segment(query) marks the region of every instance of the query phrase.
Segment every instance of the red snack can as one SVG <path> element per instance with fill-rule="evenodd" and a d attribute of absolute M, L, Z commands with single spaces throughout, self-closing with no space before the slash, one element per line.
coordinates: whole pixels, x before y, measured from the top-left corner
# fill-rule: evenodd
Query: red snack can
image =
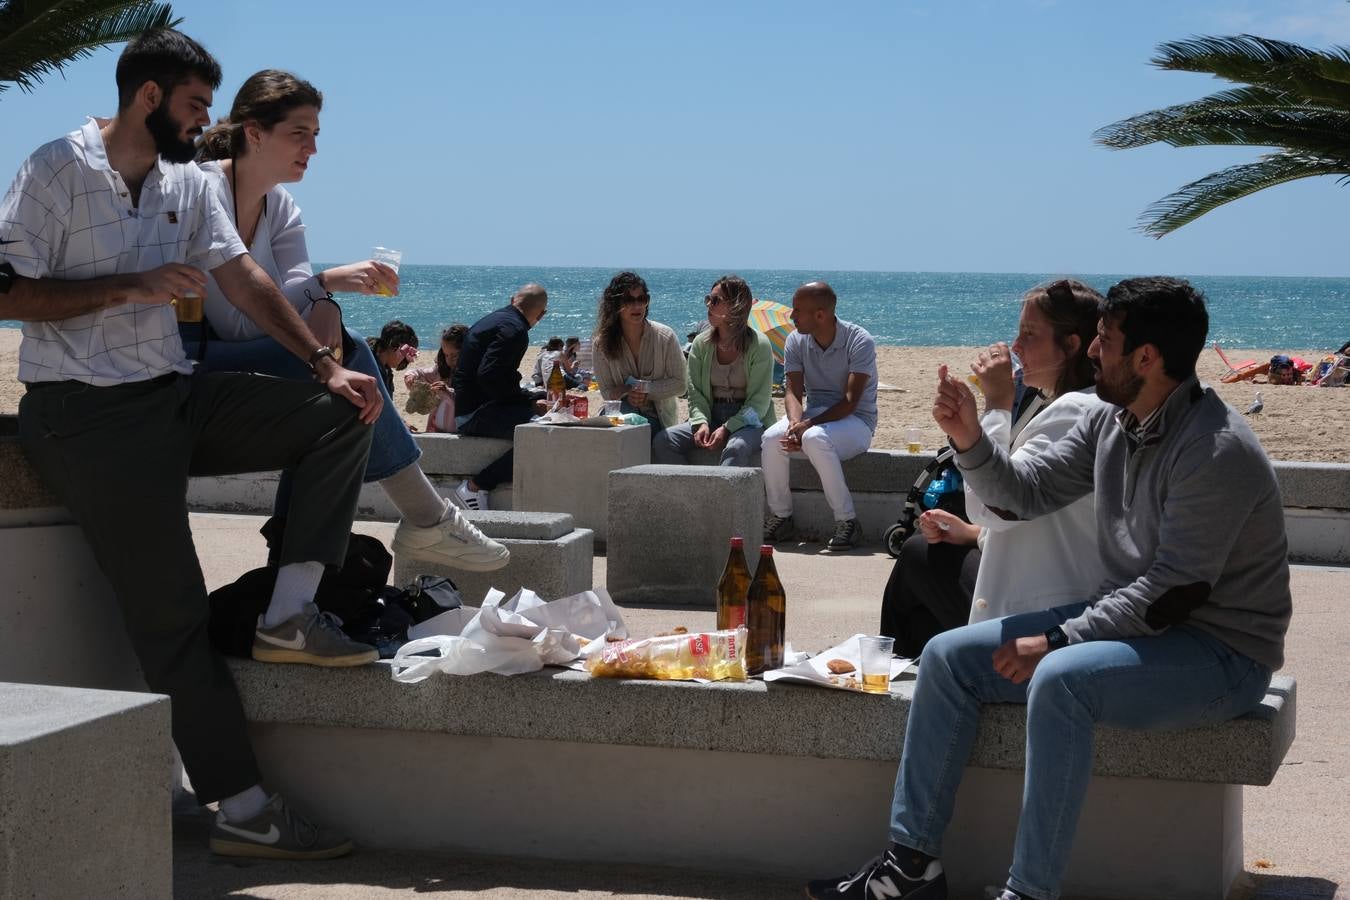
<path fill-rule="evenodd" d="M 584 419 L 588 417 L 588 399 L 585 395 L 571 398 L 571 407 L 572 415 L 579 419 Z"/>

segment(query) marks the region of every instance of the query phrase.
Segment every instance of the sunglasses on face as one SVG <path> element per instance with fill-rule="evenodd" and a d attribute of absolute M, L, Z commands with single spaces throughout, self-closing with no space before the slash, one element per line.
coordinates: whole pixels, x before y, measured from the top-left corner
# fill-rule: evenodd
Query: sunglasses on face
<path fill-rule="evenodd" d="M 709 308 L 720 305 L 725 305 L 728 301 L 719 295 L 707 294 L 704 299 L 705 306 Z"/>

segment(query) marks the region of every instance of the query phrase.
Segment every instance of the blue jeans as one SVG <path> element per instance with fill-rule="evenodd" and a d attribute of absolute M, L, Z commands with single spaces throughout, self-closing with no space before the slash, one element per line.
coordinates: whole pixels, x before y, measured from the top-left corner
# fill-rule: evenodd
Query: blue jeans
<path fill-rule="evenodd" d="M 659 438 L 653 439 L 653 463 L 683 465 L 689 463 L 689 456 L 695 448 L 693 440 L 693 426 L 689 421 L 661 431 Z M 729 435 L 721 452 L 719 466 L 750 467 L 754 452 L 759 448 L 764 427 L 746 425 Z M 713 402 L 709 427 L 715 429 L 737 414 L 743 406 L 741 402 L 725 403 Z"/>
<path fill-rule="evenodd" d="M 363 479 L 367 483 L 382 480 L 417 462 L 421 452 L 386 389 L 373 354 L 363 337 L 350 329 L 345 329 L 350 342 L 344 347 L 343 366 L 374 378 L 384 399 L 383 410 L 373 426 L 373 439 Z M 214 338 L 207 341 L 198 368 L 203 371 L 251 372 L 295 380 L 312 380 L 312 374 L 307 364 L 268 336 L 248 341 L 229 342 Z M 181 327 L 185 348 L 191 353 L 200 345 L 195 326 Z"/>
<path fill-rule="evenodd" d="M 1057 899 L 1092 767 L 1094 726 L 1098 723 L 1131 729 L 1173 729 L 1219 723 L 1251 711 L 1263 700 L 1272 672 L 1192 625 L 1173 626 L 1159 636 L 1077 643 L 1045 655 L 1029 681 L 1017 686 L 994 671 L 991 654 L 1008 639 L 1039 634 L 1078 615 L 1087 604 L 1077 604 L 968 625 L 937 635 L 924 649 L 906 732 L 906 740 L 894 790 L 890 836 L 897 843 L 937 857 L 973 741 L 982 702 L 1027 704 L 1027 737 L 1024 794 L 1008 887 L 1036 900 Z"/>

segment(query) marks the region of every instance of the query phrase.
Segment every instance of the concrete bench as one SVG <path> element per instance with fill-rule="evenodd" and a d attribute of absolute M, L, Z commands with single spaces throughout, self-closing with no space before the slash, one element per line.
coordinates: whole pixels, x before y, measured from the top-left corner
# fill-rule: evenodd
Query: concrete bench
<path fill-rule="evenodd" d="M 367 846 L 686 866 L 807 878 L 847 870 L 884 846 L 892 787 L 914 683 L 898 681 L 887 698 L 762 682 L 733 685 L 591 680 L 581 673 L 553 669 L 527 676 L 434 677 L 415 686 L 392 682 L 385 666 L 330 671 L 231 661 L 261 762 L 276 788 Z M 1221 900 L 1242 866 L 1242 785 L 1269 785 L 1295 734 L 1294 680 L 1279 676 L 1258 712 L 1220 726 L 1173 732 L 1098 731 L 1092 780 L 1065 886 L 1066 896 Z M 982 885 L 1004 882 L 1020 803 L 1025 736 L 1023 707 L 986 706 L 943 856 L 957 896 L 979 896 Z M 333 791 L 332 784 L 360 780 L 361 791 Z"/>
<path fill-rule="evenodd" d="M 729 539 L 737 534 L 745 539 L 747 560 L 753 572 L 763 532 L 764 494 L 761 470 L 753 468 L 663 465 L 642 465 L 609 472 L 609 542 L 606 554 L 606 587 L 617 602 L 715 607 L 717 583 L 727 559 Z"/>
<path fill-rule="evenodd" d="M 419 463 L 429 479 L 442 494 L 447 494 L 462 480 L 477 473 L 512 447 L 512 441 L 452 434 L 420 434 L 413 437 L 423 453 Z M 188 498 L 190 508 L 195 511 L 271 515 L 279 472 L 266 472 L 223 476 L 196 477 L 190 480 Z M 399 514 L 377 482 L 363 485 L 358 507 L 358 517 L 364 519 L 397 520 Z M 491 491 L 490 506 L 499 509 L 512 509 L 512 484 L 504 484 Z"/>
<path fill-rule="evenodd" d="M 0 682 L 0 897 L 87 897 L 172 898 L 171 770 L 170 705 L 167 696 Z M 49 652 L 67 652 L 65 647 L 49 647 Z"/>
<path fill-rule="evenodd" d="M 486 534 L 508 547 L 512 556 L 506 567 L 492 572 L 469 572 L 395 556 L 394 583 L 401 586 L 420 574 L 439 574 L 449 576 L 459 589 L 467 605 L 479 606 L 488 590 L 494 587 L 510 596 L 523 587 L 531 589 L 543 599 L 550 600 L 588 590 L 593 586 L 593 537 L 590 529 L 574 528 L 572 516 L 566 514 L 490 510 L 470 513 L 467 517 Z"/>
<path fill-rule="evenodd" d="M 515 427 L 515 440 L 513 509 L 571 513 L 578 527 L 592 529 L 598 549 L 606 546 L 609 499 L 608 475 L 611 471 L 651 462 L 650 426 L 621 426 L 609 428 L 527 424 Z"/>

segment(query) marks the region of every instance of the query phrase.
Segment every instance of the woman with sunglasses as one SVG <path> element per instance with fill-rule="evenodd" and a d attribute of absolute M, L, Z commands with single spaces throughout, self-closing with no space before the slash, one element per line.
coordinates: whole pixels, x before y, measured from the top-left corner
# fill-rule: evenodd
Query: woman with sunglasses
<path fill-rule="evenodd" d="M 614 275 L 601 296 L 594 339 L 594 368 L 602 397 L 606 400 L 620 400 L 623 413 L 641 413 L 651 424 L 654 448 L 661 438 L 661 432 L 677 423 L 679 417 L 677 399 L 686 391 L 686 365 L 678 340 L 672 328 L 648 319 L 650 296 L 645 281 L 635 273 L 627 271 Z"/>
<path fill-rule="evenodd" d="M 283 184 L 301 181 L 315 152 L 323 95 L 309 83 L 279 70 L 263 70 L 249 77 L 238 91 L 229 114 L 203 135 L 198 161 L 254 259 L 281 289 L 320 341 L 334 350 L 343 366 L 376 377 L 384 390 L 384 407 L 376 423 L 364 481 L 379 482 L 403 519 L 392 541 L 395 552 L 471 571 L 492 571 L 505 565 L 510 555 L 504 546 L 485 537 L 434 489 L 417 463 L 421 453 L 391 398 L 385 373 L 364 337 L 345 327 L 333 292 L 397 294 L 399 275 L 385 264 L 368 260 L 313 273 L 299 208 Z M 294 379 L 312 378 L 307 365 L 269 337 L 240 310 L 229 303 L 213 279 L 208 280 L 204 322 L 182 326 L 185 348 L 199 357 L 199 367 L 207 371 L 247 371 Z M 402 346 L 417 343 L 405 335 L 396 348 L 379 341 L 382 350 L 393 350 L 385 361 L 401 368 L 407 364 Z M 289 505 L 289 479 L 284 472 L 275 503 L 277 516 L 284 517 Z"/>
<path fill-rule="evenodd" d="M 720 277 L 705 298 L 709 326 L 693 339 L 688 359 L 689 422 L 668 428 L 660 440 L 654 443 L 654 462 L 666 464 L 687 464 L 694 449 L 720 451 L 720 465 L 748 467 L 760 443 L 764 429 L 777 419 L 771 397 L 773 364 L 772 348 L 766 336 L 747 326 L 753 298 L 749 285 L 736 274 Z"/>

